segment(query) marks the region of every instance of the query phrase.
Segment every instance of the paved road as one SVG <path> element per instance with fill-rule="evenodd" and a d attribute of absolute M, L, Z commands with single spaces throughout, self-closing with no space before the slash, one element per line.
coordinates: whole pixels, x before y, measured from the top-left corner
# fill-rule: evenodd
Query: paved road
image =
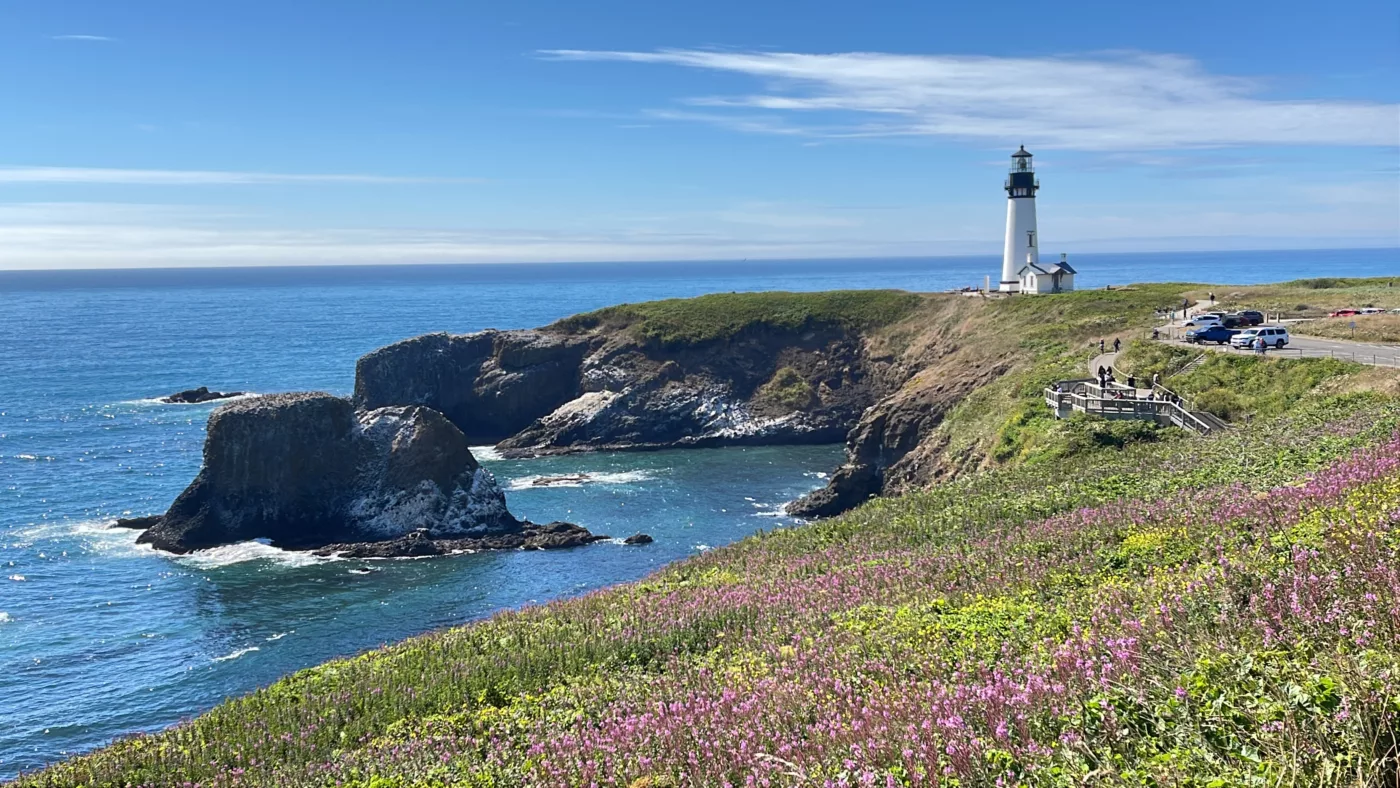
<path fill-rule="evenodd" d="M 1287 358 L 1292 357 L 1331 357 L 1368 365 L 1400 368 L 1400 346 L 1320 338 L 1290 333 L 1290 344 L 1282 351 L 1270 349 L 1268 356 Z M 1212 344 L 1193 346 L 1204 349 L 1245 354 L 1253 351 Z M 1185 329 L 1177 323 L 1162 327 L 1163 337 L 1177 337 L 1184 335 Z M 1189 310 L 1190 314 L 1207 311 L 1211 308 L 1209 303 L 1199 301 Z M 1169 339 L 1174 342 L 1184 344 L 1178 339 Z"/>
<path fill-rule="evenodd" d="M 1368 365 L 1400 368 L 1400 346 L 1373 344 L 1320 338 L 1291 334 L 1289 345 L 1282 350 L 1269 349 L 1268 356 L 1284 358 L 1309 357 L 1331 357 Z M 1228 345 L 1220 346 L 1212 343 L 1195 347 L 1223 352 L 1246 354 L 1254 351 L 1232 348 Z"/>

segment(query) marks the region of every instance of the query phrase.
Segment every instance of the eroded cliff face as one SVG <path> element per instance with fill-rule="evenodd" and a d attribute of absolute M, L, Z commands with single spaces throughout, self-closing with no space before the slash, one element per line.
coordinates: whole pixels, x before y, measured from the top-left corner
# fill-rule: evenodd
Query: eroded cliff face
<path fill-rule="evenodd" d="M 869 407 L 847 437 L 846 461 L 832 474 L 826 486 L 788 505 L 788 512 L 800 517 L 825 517 L 841 513 L 874 496 L 923 486 L 954 474 L 957 467 L 944 456 L 945 445 L 936 432 L 947 414 L 975 390 L 998 378 L 1012 367 L 1011 359 L 985 360 L 973 367 L 964 364 L 966 354 L 956 353 L 930 364 L 903 384 L 898 391 Z"/>
<path fill-rule="evenodd" d="M 638 339 L 625 329 L 598 327 L 575 331 L 559 328 L 418 337 L 376 351 L 359 360 L 355 400 L 360 409 L 417 403 L 440 410 L 475 443 L 493 442 L 505 456 L 518 457 L 592 450 L 622 450 L 724 445 L 847 442 L 847 459 L 824 488 L 789 506 L 792 513 L 807 517 L 832 516 L 877 494 L 922 485 L 955 473 L 960 464 L 945 462 L 937 429 L 947 413 L 971 393 L 1013 368 L 1019 355 L 978 322 L 985 305 L 967 297 L 933 295 L 910 317 L 874 332 L 856 332 L 833 326 L 811 326 L 795 331 L 758 327 L 727 339 L 674 347 Z"/>
<path fill-rule="evenodd" d="M 402 341 L 367 354 L 357 362 L 354 402 L 362 410 L 409 404 L 424 405 L 441 412 L 476 445 L 495 443 L 522 430 L 538 418 L 579 396 L 581 364 L 593 343 L 587 340 L 535 331 L 486 331 L 467 335 L 430 334 Z"/>
<path fill-rule="evenodd" d="M 688 446 L 835 442 L 841 440 L 861 413 L 886 392 L 887 379 L 873 368 L 862 337 L 832 326 L 795 332 L 758 330 L 721 342 L 672 349 L 633 339 L 628 333 L 602 330 L 573 334 L 547 330 L 493 331 L 461 336 L 433 335 L 400 342 L 364 356 L 357 366 L 355 401 L 360 409 L 418 403 L 441 411 L 474 442 L 494 442 L 506 456 L 528 456 L 603 449 L 642 449 Z"/>

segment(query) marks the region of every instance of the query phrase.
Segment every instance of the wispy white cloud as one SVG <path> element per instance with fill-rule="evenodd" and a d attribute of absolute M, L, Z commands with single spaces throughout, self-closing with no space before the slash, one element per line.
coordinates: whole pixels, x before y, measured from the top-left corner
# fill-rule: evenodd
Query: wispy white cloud
<path fill-rule="evenodd" d="M 461 183 L 480 182 L 481 179 L 440 177 L 391 176 L 361 174 L 310 174 L 221 171 L 124 169 L 68 167 L 0 167 L 0 183 L 15 183 L 161 185 L 181 186 L 210 185 L 329 183 L 399 184 L 410 183 Z"/>
<path fill-rule="evenodd" d="M 51 36 L 51 40 L 70 41 L 80 41 L 111 42 L 116 41 L 116 39 L 110 37 L 97 35 L 72 34 L 60 35 Z"/>
<path fill-rule="evenodd" d="M 1096 151 L 1277 145 L 1400 146 L 1400 105 L 1375 102 L 1265 97 L 1267 85 L 1255 80 L 1208 73 L 1198 62 L 1184 56 L 1127 52 L 1068 57 L 1013 58 L 1007 57 L 865 53 L 816 54 L 668 49 L 650 52 L 624 51 L 550 50 L 539 53 L 547 59 L 661 64 L 747 75 L 766 82 L 764 92 L 735 96 L 688 97 L 683 102 L 704 112 L 652 111 L 654 117 L 708 122 L 743 131 L 842 138 L 928 136 L 1007 143 L 1021 141 L 1042 147 Z"/>

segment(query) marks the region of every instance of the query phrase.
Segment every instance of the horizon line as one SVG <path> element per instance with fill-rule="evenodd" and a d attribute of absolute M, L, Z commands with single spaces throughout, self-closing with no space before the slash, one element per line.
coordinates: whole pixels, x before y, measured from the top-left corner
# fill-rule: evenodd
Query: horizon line
<path fill-rule="evenodd" d="M 470 267 L 622 265 L 643 266 L 653 265 L 759 262 L 778 263 L 862 261 L 877 260 L 904 261 L 962 259 L 1001 259 L 999 252 L 964 254 L 836 256 L 823 257 L 682 258 L 649 260 L 576 260 L 473 262 L 454 261 L 432 262 L 292 263 L 288 264 L 131 266 L 109 266 L 89 268 L 0 268 L 0 276 L 16 273 L 91 273 L 153 271 L 256 271 L 298 269 L 322 270 L 388 268 L 413 269 Z M 1400 244 L 1385 246 L 1363 246 L 1227 249 L 1213 248 L 1176 250 L 1102 251 L 1070 253 L 1070 256 L 1205 254 L 1215 253 L 1238 254 L 1292 252 L 1315 252 L 1400 251 Z"/>

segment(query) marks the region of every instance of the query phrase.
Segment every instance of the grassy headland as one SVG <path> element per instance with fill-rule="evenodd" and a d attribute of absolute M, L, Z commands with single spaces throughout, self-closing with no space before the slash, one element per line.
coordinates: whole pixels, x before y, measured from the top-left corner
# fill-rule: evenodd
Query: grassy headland
<path fill-rule="evenodd" d="M 983 472 L 867 504 L 843 516 L 760 535 L 665 568 L 642 581 L 496 616 L 300 672 L 167 731 L 131 738 L 20 780 L 20 786 L 235 785 L 407 788 L 413 786 L 613 785 L 646 788 L 764 784 L 778 786 L 1393 785 L 1400 762 L 1400 403 L 1377 387 L 1351 365 L 1220 355 L 1170 381 L 1198 398 L 1222 389 L 1240 398 L 1253 421 L 1208 440 L 1136 426 L 1047 418 L 1040 387 L 1059 376 L 1079 377 L 1098 337 L 1141 337 L 1154 313 L 1193 286 L 1156 285 L 1059 297 L 985 302 L 957 295 L 914 301 L 869 340 L 903 354 L 962 337 L 948 372 L 965 363 L 1004 364 L 1004 371 L 949 413 L 933 436 L 942 451 Z M 732 335 L 754 317 L 664 302 L 592 313 L 579 329 L 616 319 L 664 342 Z M 1150 370 L 1178 370 L 1184 361 L 1162 345 L 1132 345 L 1124 362 Z M 790 375 L 772 381 L 775 401 L 796 401 L 800 393 Z M 806 326 L 816 306 L 779 319 Z M 908 387 L 938 386 L 936 376 L 915 376 Z M 867 303 L 843 319 L 877 312 Z"/>
<path fill-rule="evenodd" d="M 552 328 L 572 332 L 602 328 L 626 330 L 639 339 L 673 347 L 725 340 L 756 328 L 798 331 L 821 326 L 835 326 L 854 331 L 870 329 L 897 322 L 910 314 L 921 302 L 921 296 L 907 292 L 888 290 L 864 290 L 805 293 L 778 292 L 713 294 L 687 299 L 672 299 L 634 304 L 622 304 L 570 317 L 555 323 Z"/>

